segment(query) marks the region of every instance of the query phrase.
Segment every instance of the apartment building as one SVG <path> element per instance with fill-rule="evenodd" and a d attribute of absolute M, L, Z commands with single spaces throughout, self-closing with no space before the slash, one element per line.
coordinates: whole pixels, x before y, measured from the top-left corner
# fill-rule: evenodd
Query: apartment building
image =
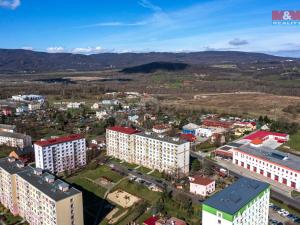
<path fill-rule="evenodd" d="M 43 171 L 39 168 L 25 167 L 21 162 L 11 158 L 0 159 L 0 202 L 11 211 L 14 215 L 18 215 L 24 218 L 29 224 L 34 225 L 84 225 L 83 216 L 82 193 L 61 180 L 57 179 L 52 175 Z"/>
<path fill-rule="evenodd" d="M 23 134 L 19 133 L 7 132 L 0 131 L 0 145 L 6 145 L 12 147 L 18 147 L 22 148 L 33 145 L 32 144 L 31 136 Z"/>
<path fill-rule="evenodd" d="M 75 170 L 86 165 L 86 143 L 85 138 L 78 134 L 67 136 L 38 141 L 34 143 L 35 159 L 36 167 L 49 171 L 52 173 L 61 173 L 65 171 L 70 171 Z"/>
<path fill-rule="evenodd" d="M 202 225 L 242 225 L 268 225 L 269 204 L 270 192 L 270 188 L 269 184 L 255 180 L 243 177 L 228 187 L 214 195 L 203 203 L 202 208 Z"/>
<path fill-rule="evenodd" d="M 267 178 L 283 184 L 287 186 L 295 189 L 300 190 L 300 157 L 290 154 L 286 154 L 277 150 L 272 149 L 267 147 L 260 147 L 258 148 L 251 145 L 245 145 L 232 150 L 233 152 L 233 160 L 232 162 L 236 165 L 243 167 L 255 173 L 261 174 Z"/>
<path fill-rule="evenodd" d="M 174 138 L 162 135 L 158 135 L 150 132 L 142 132 L 134 135 L 134 146 L 135 148 L 133 157 L 136 164 L 142 165 L 151 169 L 157 169 L 158 171 L 176 175 L 179 176 L 183 176 L 188 175 L 189 171 L 190 144 L 189 142 L 182 140 L 178 138 Z"/>
<path fill-rule="evenodd" d="M 115 126 L 107 129 L 106 135 L 107 147 L 107 154 L 130 163 L 139 164 L 151 169 L 155 169 L 179 176 L 187 175 L 189 171 L 189 165 L 190 143 L 179 139 L 180 138 L 173 138 L 148 132 L 140 132 L 131 128 Z"/>

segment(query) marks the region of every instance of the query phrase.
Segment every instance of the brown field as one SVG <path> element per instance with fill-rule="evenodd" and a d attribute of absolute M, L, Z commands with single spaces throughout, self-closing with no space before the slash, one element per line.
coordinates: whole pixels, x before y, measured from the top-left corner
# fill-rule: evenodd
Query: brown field
<path fill-rule="evenodd" d="M 246 93 L 242 94 L 238 93 L 234 94 L 223 93 L 211 95 L 212 94 L 204 94 L 198 95 L 196 100 L 193 96 L 177 99 L 170 99 L 166 98 L 161 102 L 162 106 L 170 108 L 174 108 L 176 110 L 184 109 L 185 110 L 199 110 L 204 109 L 214 111 L 221 113 L 229 113 L 246 117 L 251 116 L 267 115 L 273 119 L 280 118 L 285 118 L 292 121 L 300 122 L 300 115 L 294 115 L 287 113 L 283 112 L 282 109 L 289 105 L 294 105 L 300 103 L 300 97 L 290 96 L 279 96 L 270 94 L 262 93 Z"/>

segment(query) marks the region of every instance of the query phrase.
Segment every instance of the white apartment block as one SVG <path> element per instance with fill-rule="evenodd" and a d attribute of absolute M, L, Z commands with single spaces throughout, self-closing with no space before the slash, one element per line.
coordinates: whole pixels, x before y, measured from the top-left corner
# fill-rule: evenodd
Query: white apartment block
<path fill-rule="evenodd" d="M 270 194 L 270 188 L 269 184 L 243 177 L 228 187 L 214 195 L 203 203 L 202 208 L 202 225 L 268 225 L 269 204 Z"/>
<path fill-rule="evenodd" d="M 31 136 L 23 134 L 19 133 L 7 132 L 2 132 L 4 131 L 0 132 L 0 145 L 6 145 L 12 147 L 18 147 L 22 148 L 33 145 L 32 144 Z"/>
<path fill-rule="evenodd" d="M 261 174 L 267 178 L 288 186 L 295 189 L 300 190 L 300 157 L 290 154 L 284 154 L 283 152 L 265 147 L 261 147 L 257 148 L 250 145 L 245 145 L 238 148 L 232 150 L 233 152 L 233 162 L 234 164 L 245 168 L 255 173 Z"/>
<path fill-rule="evenodd" d="M 14 125 L 0 124 L 0 132 L 7 132 L 14 133 L 16 129 L 16 126 Z"/>
<path fill-rule="evenodd" d="M 161 172 L 165 172 L 171 174 L 179 176 L 186 176 L 189 172 L 190 142 L 180 140 L 177 138 L 173 138 L 162 135 L 159 135 L 148 132 L 139 132 L 133 129 L 124 127 L 113 127 L 107 129 L 106 139 L 107 137 L 107 154 L 125 161 L 143 166 L 152 169 L 156 169 Z"/>
<path fill-rule="evenodd" d="M 57 179 L 52 175 L 48 173 L 45 173 L 40 169 L 29 167 L 25 167 L 22 163 L 11 158 L 0 159 L 0 202 L 14 214 L 23 217 L 30 225 L 84 225 L 83 216 L 82 193 L 61 180 Z"/>
<path fill-rule="evenodd" d="M 60 173 L 66 171 L 70 171 L 75 170 L 82 167 L 86 165 L 86 143 L 85 138 L 78 134 L 73 135 L 45 140 L 38 141 L 34 143 L 35 159 L 36 167 L 49 171 L 52 173 Z"/>

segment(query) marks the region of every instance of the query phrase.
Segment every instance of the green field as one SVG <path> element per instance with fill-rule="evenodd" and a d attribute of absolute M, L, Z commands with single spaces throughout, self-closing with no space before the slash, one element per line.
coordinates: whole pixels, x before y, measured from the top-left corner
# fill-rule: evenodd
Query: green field
<path fill-rule="evenodd" d="M 300 129 L 297 133 L 290 136 L 290 140 L 285 144 L 284 145 L 284 146 L 288 146 L 293 150 L 300 151 Z"/>

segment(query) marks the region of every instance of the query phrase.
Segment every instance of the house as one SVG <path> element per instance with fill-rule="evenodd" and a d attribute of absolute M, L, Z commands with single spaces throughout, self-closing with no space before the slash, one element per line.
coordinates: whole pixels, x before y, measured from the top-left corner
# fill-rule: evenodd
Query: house
<path fill-rule="evenodd" d="M 100 104 L 98 103 L 94 103 L 91 107 L 92 110 L 96 110 L 100 108 Z"/>
<path fill-rule="evenodd" d="M 39 103 L 29 103 L 28 106 L 28 110 L 30 111 L 34 111 L 42 109 L 41 108 L 41 104 Z"/>
<path fill-rule="evenodd" d="M 96 113 L 96 117 L 99 121 L 100 120 L 104 119 L 109 115 L 106 110 L 101 110 L 103 111 L 97 111 Z"/>
<path fill-rule="evenodd" d="M 240 136 L 244 134 L 246 132 L 250 132 L 255 130 L 256 128 L 256 123 L 254 122 L 244 122 L 238 121 L 233 124 L 234 128 L 234 132 L 236 136 Z"/>
<path fill-rule="evenodd" d="M 117 100 L 102 100 L 101 104 L 103 105 L 110 106 L 115 106 L 121 104 L 121 102 Z"/>
<path fill-rule="evenodd" d="M 29 112 L 28 111 L 28 106 L 26 105 L 21 105 L 17 107 L 16 110 L 16 114 L 19 115 L 23 113 Z"/>
<path fill-rule="evenodd" d="M 190 123 L 182 127 L 182 133 L 185 134 L 192 134 L 196 136 L 198 135 L 198 130 L 200 127 L 200 126 L 193 123 Z"/>
<path fill-rule="evenodd" d="M 215 181 L 209 178 L 198 175 L 190 177 L 189 176 L 190 186 L 190 192 L 194 194 L 200 195 L 205 197 L 206 196 L 214 192 L 215 190 Z"/>
<path fill-rule="evenodd" d="M 198 129 L 198 136 L 202 137 L 207 138 L 211 137 L 213 134 L 215 129 L 203 126 L 200 126 Z"/>
<path fill-rule="evenodd" d="M 169 132 L 172 128 L 172 126 L 168 124 L 156 124 L 158 125 L 154 125 L 152 129 L 152 131 L 158 134 L 161 134 Z"/>
<path fill-rule="evenodd" d="M 34 161 L 34 150 L 32 146 L 26 146 L 28 147 L 20 148 L 18 147 L 9 154 L 10 159 L 11 158 L 16 158 L 14 159 L 19 160 L 25 164 L 29 163 Z"/>
<path fill-rule="evenodd" d="M 131 115 L 133 116 L 128 116 L 128 120 L 134 123 L 140 123 L 138 122 L 139 116 L 137 115 Z"/>
<path fill-rule="evenodd" d="M 207 127 L 219 127 L 227 129 L 229 129 L 233 127 L 233 122 L 222 121 L 214 120 L 206 119 L 202 121 L 202 125 L 203 125 Z"/>
<path fill-rule="evenodd" d="M 175 217 L 172 217 L 168 219 L 160 219 L 154 223 L 156 224 L 154 225 L 187 225 L 187 223 L 186 222 Z"/>
<path fill-rule="evenodd" d="M 143 225 L 155 225 L 156 221 L 160 220 L 159 219 L 159 217 L 158 216 L 154 216 L 154 215 L 150 217 L 143 222 Z"/>
<path fill-rule="evenodd" d="M 86 103 L 82 102 L 70 102 L 67 104 L 67 108 L 70 109 L 78 109 L 83 105 Z"/>

